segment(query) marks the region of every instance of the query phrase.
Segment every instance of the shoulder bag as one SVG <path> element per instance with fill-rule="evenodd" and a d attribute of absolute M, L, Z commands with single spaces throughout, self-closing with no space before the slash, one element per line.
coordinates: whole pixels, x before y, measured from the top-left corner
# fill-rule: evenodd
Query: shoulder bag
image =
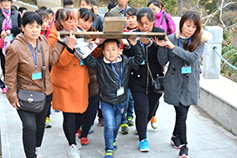
<path fill-rule="evenodd" d="M 20 107 L 19 109 L 26 111 L 34 112 L 36 113 L 40 113 L 44 109 L 46 101 L 46 94 L 44 93 L 37 92 L 25 90 L 19 89 L 18 93 L 18 97 L 20 105 Z M 43 64 L 42 69 L 42 73 L 44 88 L 44 90 L 46 90 L 45 75 L 46 66 L 45 65 L 44 53 L 42 45 L 41 46 L 42 62 Z"/>

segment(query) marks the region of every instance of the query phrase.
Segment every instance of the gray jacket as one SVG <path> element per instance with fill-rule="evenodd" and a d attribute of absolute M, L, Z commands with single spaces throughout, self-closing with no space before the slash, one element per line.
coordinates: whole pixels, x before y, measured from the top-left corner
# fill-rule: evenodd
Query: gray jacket
<path fill-rule="evenodd" d="M 120 17 L 124 14 L 123 13 L 119 5 L 120 4 L 116 5 L 117 6 L 113 8 L 109 11 L 108 16 L 111 17 Z M 125 8 L 125 13 L 127 9 L 130 8 L 127 4 L 126 10 Z M 125 15 L 124 16 L 125 18 Z"/>
<path fill-rule="evenodd" d="M 197 105 L 198 103 L 200 92 L 199 84 L 200 74 L 200 60 L 202 56 L 204 48 L 204 43 L 211 37 L 213 36 L 209 33 L 203 30 L 202 33 L 202 43 L 192 52 L 187 51 L 179 47 L 179 42 L 180 34 L 176 33 L 168 36 L 169 39 L 176 47 L 172 50 L 165 47 L 158 49 L 158 53 L 157 57 L 161 65 L 166 65 L 167 62 L 169 62 L 169 66 L 167 72 L 165 76 L 164 85 L 165 90 L 164 93 L 164 101 L 169 104 L 176 105 L 174 106 L 179 106 L 179 102 L 180 103 L 185 106 L 193 105 Z M 185 74 L 181 74 L 181 69 L 184 65 L 186 61 L 187 66 L 191 66 L 191 73 L 187 75 Z M 181 39 L 181 47 L 186 40 L 187 39 Z"/>

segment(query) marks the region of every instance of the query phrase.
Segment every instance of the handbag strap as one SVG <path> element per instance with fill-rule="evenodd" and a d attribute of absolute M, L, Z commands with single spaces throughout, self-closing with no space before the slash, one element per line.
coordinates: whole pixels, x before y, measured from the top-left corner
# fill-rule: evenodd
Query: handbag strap
<path fill-rule="evenodd" d="M 146 61 L 147 69 L 151 77 L 152 83 L 152 85 L 155 81 L 152 74 L 149 66 L 148 55 L 148 50 L 146 46 L 146 53 L 145 51 L 146 55 Z"/>
<path fill-rule="evenodd" d="M 46 92 L 46 88 L 45 77 L 45 69 L 46 71 L 45 61 L 44 54 L 43 47 L 41 44 L 41 48 L 42 60 L 42 73 L 43 79 L 44 89 Z"/>

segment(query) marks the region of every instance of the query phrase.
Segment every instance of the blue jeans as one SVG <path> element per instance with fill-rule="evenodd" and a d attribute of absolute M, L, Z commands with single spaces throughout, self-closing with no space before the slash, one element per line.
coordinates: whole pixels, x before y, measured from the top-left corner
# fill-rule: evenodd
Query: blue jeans
<path fill-rule="evenodd" d="M 126 123 L 127 125 L 127 120 L 125 115 L 126 115 L 127 112 L 127 118 L 129 116 L 133 117 L 134 103 L 133 97 L 132 96 L 131 91 L 129 88 L 127 92 L 128 92 L 128 94 L 126 104 L 124 108 L 124 113 L 122 117 L 122 123 Z"/>
<path fill-rule="evenodd" d="M 121 122 L 122 115 L 124 111 L 124 102 L 123 102 L 119 104 L 113 105 L 108 103 L 102 102 L 101 103 L 101 108 L 104 120 L 104 132 L 105 146 L 105 150 L 114 150 L 113 143 L 115 140 L 117 136 L 118 132 Z"/>

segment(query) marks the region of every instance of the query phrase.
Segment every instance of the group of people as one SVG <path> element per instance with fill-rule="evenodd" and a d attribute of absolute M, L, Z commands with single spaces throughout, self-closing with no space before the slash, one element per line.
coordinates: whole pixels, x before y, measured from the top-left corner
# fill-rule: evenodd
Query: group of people
<path fill-rule="evenodd" d="M 155 117 L 159 104 L 159 100 L 162 94 L 154 92 L 151 76 L 155 78 L 164 76 L 164 101 L 174 106 L 176 117 L 174 129 L 171 138 L 171 143 L 179 152 L 179 158 L 188 158 L 188 153 L 186 128 L 186 123 L 189 107 L 198 104 L 199 94 L 200 61 L 204 47 L 204 42 L 210 39 L 210 34 L 202 29 L 200 15 L 195 11 L 188 11 L 182 16 L 177 30 L 171 17 L 163 8 L 163 3 L 158 0 L 150 0 L 147 7 L 143 7 L 138 10 L 127 5 L 128 0 L 118 0 L 119 4 L 105 14 L 105 17 L 121 16 L 126 18 L 126 24 L 123 32 L 158 32 L 167 34 L 163 40 L 156 38 L 124 39 L 97 39 L 93 41 L 97 46 L 92 53 L 83 58 L 78 56 L 75 50 L 78 40 L 72 32 L 103 31 L 103 20 L 97 12 L 98 4 L 89 0 L 80 0 L 80 9 L 75 9 L 71 0 L 64 0 L 64 7 L 54 12 L 46 7 L 41 8 L 35 12 L 27 11 L 20 16 L 19 12 L 11 9 L 12 0 L 0 0 L 1 12 L 0 23 L 2 27 L 1 37 L 4 41 L 1 58 L 4 62 L 4 75 L 6 87 L 2 81 L 2 87 L 7 88 L 6 95 L 11 105 L 16 108 L 23 125 L 23 142 L 26 158 L 42 158 L 40 148 L 44 134 L 46 117 L 49 118 L 51 104 L 54 110 L 61 111 L 63 115 L 63 130 L 67 139 L 69 147 L 68 154 L 70 158 L 79 158 L 81 145 L 86 145 L 90 142 L 87 137 L 88 133 L 93 131 L 93 124 L 97 111 L 101 110 L 100 119 L 104 123 L 105 158 L 113 158 L 115 152 L 118 148 L 116 142 L 120 125 L 123 134 L 129 133 L 128 125 L 133 125 L 133 108 L 135 112 L 135 124 L 139 140 L 139 150 L 144 153 L 150 150 L 148 141 L 147 126 L 151 120 L 153 129 L 158 127 Z M 32 112 L 21 109 L 18 96 L 18 89 L 46 93 L 46 102 L 42 112 Z M 47 72 L 44 79 L 41 74 L 43 65 L 42 53 L 44 57 Z M 67 31 L 71 34 L 63 38 L 59 37 L 60 31 Z M 163 66 L 169 63 L 167 72 L 165 74 Z M 14 35 L 12 40 L 9 36 Z M 46 85 L 42 84 L 45 79 Z"/>

